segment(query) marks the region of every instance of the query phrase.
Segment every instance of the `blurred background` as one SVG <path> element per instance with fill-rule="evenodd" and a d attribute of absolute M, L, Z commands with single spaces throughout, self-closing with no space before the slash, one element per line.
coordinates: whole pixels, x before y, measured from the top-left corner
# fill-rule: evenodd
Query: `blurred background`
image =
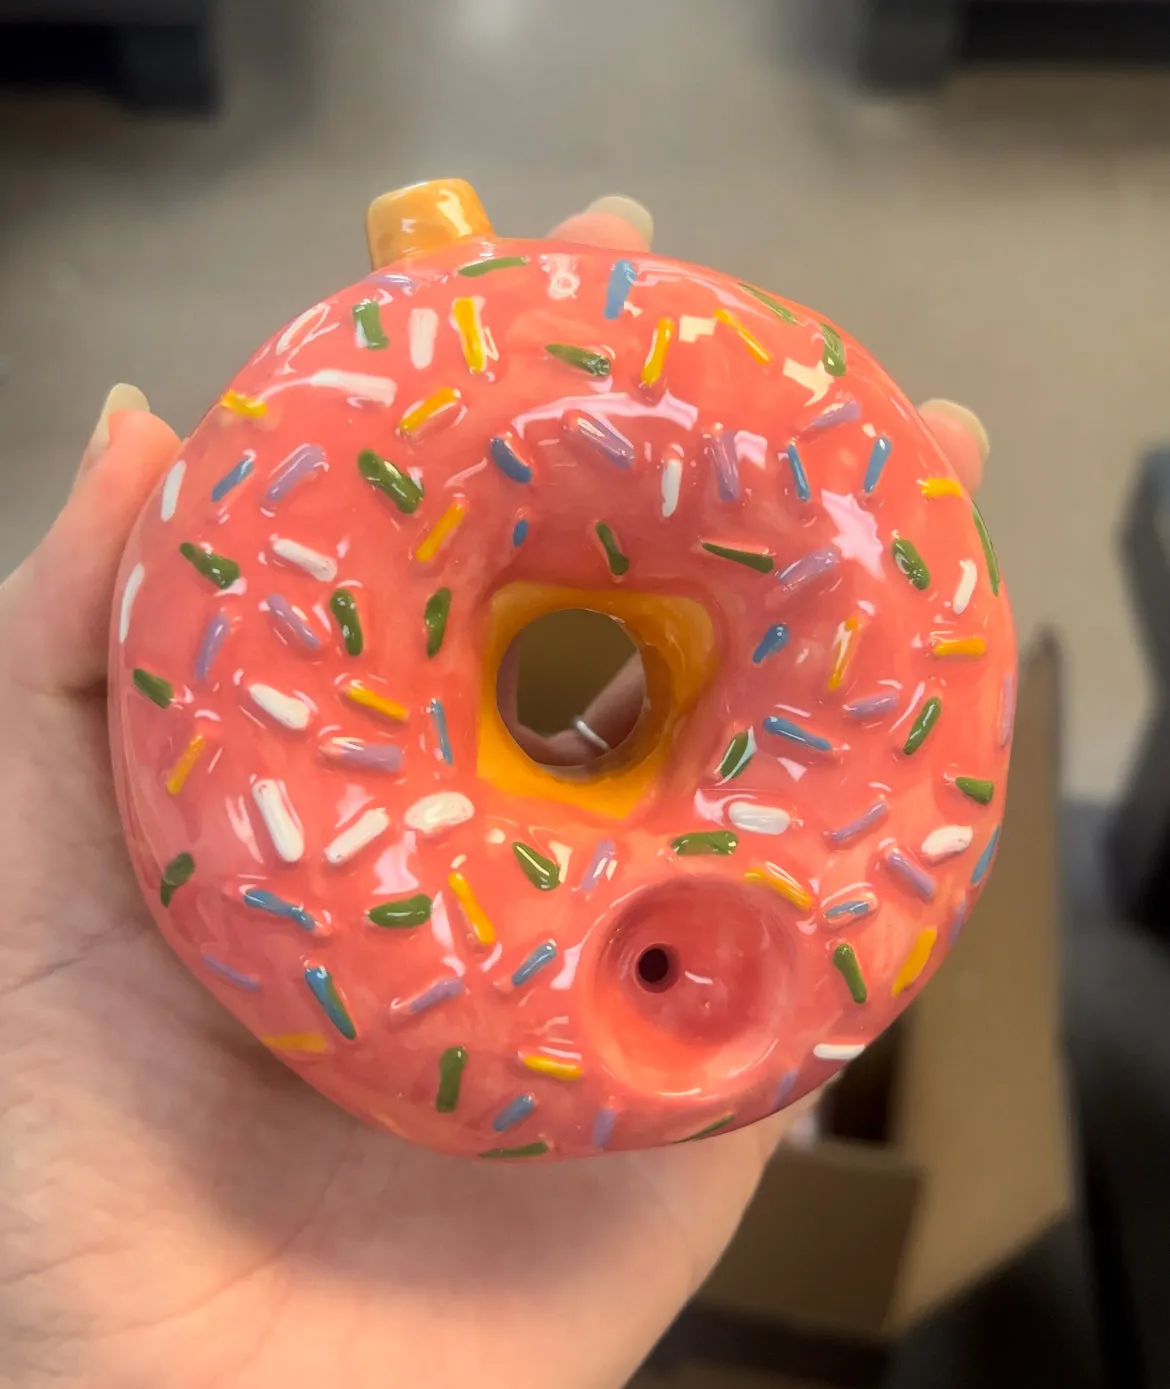
<path fill-rule="evenodd" d="M 472 181 L 500 232 L 535 235 L 604 192 L 631 193 L 655 212 L 658 250 L 729 271 L 826 312 L 866 343 L 913 397 L 954 396 L 981 414 L 994 444 L 983 503 L 1011 590 L 1023 642 L 1052 630 L 1062 653 L 1059 835 L 1063 850 L 1061 1053 L 1071 1058 L 1071 1210 L 1025 1256 L 864 1361 L 796 1370 L 766 1348 L 721 1356 L 741 1368 L 692 1370 L 666 1355 L 667 1383 L 1016 1384 L 1061 1366 L 1061 1384 L 1170 1384 L 1170 1345 L 1155 1310 L 1170 1291 L 1164 1235 L 1170 1098 L 1170 976 L 1161 939 L 1162 850 L 1170 835 L 1170 740 L 1162 733 L 1159 664 L 1143 654 L 1170 605 L 1159 447 L 1170 429 L 1170 5 L 919 0 L 226 0 L 214 10 L 203 0 L 0 0 L 0 574 L 14 566 L 53 517 L 108 387 L 133 381 L 183 434 L 253 348 L 282 321 L 365 271 L 363 212 L 371 197 L 400 184 L 451 173 Z"/>

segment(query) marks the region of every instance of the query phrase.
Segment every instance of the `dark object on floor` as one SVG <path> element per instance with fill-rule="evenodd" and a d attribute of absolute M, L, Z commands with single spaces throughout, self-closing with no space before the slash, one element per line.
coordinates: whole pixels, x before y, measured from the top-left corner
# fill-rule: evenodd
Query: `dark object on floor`
<path fill-rule="evenodd" d="M 0 84 L 27 87 L 83 87 L 104 91 L 132 107 L 196 114 L 210 113 L 218 102 L 218 79 L 213 0 L 0 0 Z"/>

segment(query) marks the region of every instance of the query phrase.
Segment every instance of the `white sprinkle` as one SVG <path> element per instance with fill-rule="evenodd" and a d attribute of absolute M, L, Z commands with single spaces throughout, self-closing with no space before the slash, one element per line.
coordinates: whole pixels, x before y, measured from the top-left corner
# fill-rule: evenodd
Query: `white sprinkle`
<path fill-rule="evenodd" d="M 175 514 L 186 469 L 185 461 L 180 459 L 172 467 L 166 477 L 162 492 L 160 512 L 162 521 L 170 521 Z"/>
<path fill-rule="evenodd" d="M 683 470 L 681 458 L 672 455 L 663 464 L 661 487 L 662 491 L 662 516 L 671 517 L 678 507 Z"/>
<path fill-rule="evenodd" d="M 922 844 L 922 856 L 930 862 L 937 863 L 963 852 L 969 847 L 973 839 L 973 830 L 970 826 L 948 825 L 938 828 L 927 835 Z"/>
<path fill-rule="evenodd" d="M 506 835 L 504 831 L 498 828 L 491 828 L 485 836 L 486 842 L 494 845 L 504 843 L 506 839 Z"/>
<path fill-rule="evenodd" d="M 138 562 L 132 570 L 126 582 L 122 597 L 120 612 L 119 635 L 119 642 L 124 644 L 128 636 L 133 605 L 145 576 L 145 570 L 142 564 Z"/>
<path fill-rule="evenodd" d="M 780 835 L 788 829 L 791 823 L 791 815 L 779 808 L 766 806 L 744 801 L 736 801 L 731 804 L 728 810 L 728 818 L 731 824 L 744 832 L 768 835 Z"/>
<path fill-rule="evenodd" d="M 548 292 L 550 298 L 558 301 L 574 297 L 580 285 L 580 278 L 574 269 L 574 259 L 571 255 L 560 253 L 550 253 L 541 259 L 550 277 Z"/>
<path fill-rule="evenodd" d="M 387 406 L 392 405 L 397 393 L 397 384 L 391 379 L 368 374 L 354 373 L 333 369 L 322 369 L 303 379 L 303 384 L 342 391 L 353 396 L 373 401 Z"/>
<path fill-rule="evenodd" d="M 807 367 L 791 359 L 786 359 L 783 370 L 784 375 L 810 391 L 810 396 L 807 404 L 817 403 L 827 395 L 833 383 L 833 378 L 826 369 L 822 361 L 818 361 L 813 367 Z"/>
<path fill-rule="evenodd" d="M 386 831 L 390 824 L 390 817 L 383 808 L 372 808 L 364 813 L 352 824 L 335 838 L 325 849 L 324 856 L 328 863 L 337 866 L 347 862 Z"/>
<path fill-rule="evenodd" d="M 435 309 L 419 307 L 412 310 L 409 319 L 408 328 L 411 362 L 414 367 L 421 370 L 430 366 L 433 359 L 435 342 L 439 324 L 439 318 Z"/>
<path fill-rule="evenodd" d="M 262 817 L 278 856 L 287 863 L 296 863 L 302 858 L 305 846 L 302 827 L 293 810 L 283 783 L 275 780 L 262 779 L 255 782 L 252 789 L 254 801 Z"/>
<path fill-rule="evenodd" d="M 294 540 L 276 536 L 271 543 L 272 552 L 279 558 L 319 580 L 330 583 L 337 575 L 337 565 L 333 558 L 310 548 Z"/>
<path fill-rule="evenodd" d="M 820 1060 L 846 1062 L 852 1060 L 861 1055 L 865 1048 L 863 1044 L 823 1043 L 814 1047 L 814 1055 Z"/>
<path fill-rule="evenodd" d="M 405 814 L 405 824 L 410 828 L 427 835 L 438 833 L 466 822 L 474 816 L 474 805 L 465 795 L 455 792 L 441 792 L 423 798 L 412 805 Z"/>
<path fill-rule="evenodd" d="M 268 685 L 257 683 L 248 686 L 248 692 L 253 701 L 259 708 L 286 728 L 298 731 L 304 730 L 309 724 L 311 710 L 305 701 L 298 697 L 285 694 Z"/>
<path fill-rule="evenodd" d="M 716 319 L 687 315 L 682 315 L 679 320 L 679 340 L 683 343 L 694 343 L 701 337 L 713 335 L 716 327 Z"/>
<path fill-rule="evenodd" d="M 962 614 L 968 606 L 974 591 L 977 580 L 977 568 L 973 560 L 969 559 L 960 560 L 961 577 L 955 593 L 952 605 L 955 614 Z"/>
<path fill-rule="evenodd" d="M 287 325 L 276 341 L 275 350 L 279 354 L 286 352 L 303 329 L 307 329 L 305 341 L 310 340 L 311 332 L 320 328 L 328 317 L 329 307 L 326 303 L 319 303 L 306 310 Z"/>

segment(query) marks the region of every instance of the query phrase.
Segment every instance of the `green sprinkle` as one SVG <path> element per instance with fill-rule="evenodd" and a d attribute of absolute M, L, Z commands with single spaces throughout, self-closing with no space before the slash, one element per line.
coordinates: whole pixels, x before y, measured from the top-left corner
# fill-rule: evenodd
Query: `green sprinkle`
<path fill-rule="evenodd" d="M 179 548 L 181 553 L 203 576 L 209 579 L 220 589 L 227 589 L 241 576 L 238 564 L 212 551 L 203 549 L 185 541 Z"/>
<path fill-rule="evenodd" d="M 431 898 L 424 894 L 418 894 L 413 896 L 391 900 L 380 904 L 369 910 L 367 917 L 374 925 L 395 929 L 415 927 L 424 924 L 430 919 L 432 904 Z"/>
<path fill-rule="evenodd" d="M 736 735 L 726 749 L 718 769 L 718 775 L 724 781 L 733 780 L 743 772 L 752 760 L 756 750 L 756 746 L 753 729 L 749 729 Z"/>
<path fill-rule="evenodd" d="M 560 886 L 560 870 L 558 864 L 524 843 L 516 841 L 512 846 L 514 854 L 521 868 L 531 883 L 541 891 L 548 891 Z"/>
<path fill-rule="evenodd" d="M 820 326 L 824 343 L 822 357 L 823 364 L 828 373 L 835 377 L 842 377 L 846 371 L 846 362 L 844 345 L 838 333 L 826 323 L 821 322 Z"/>
<path fill-rule="evenodd" d="M 676 1140 L 676 1143 L 687 1143 L 701 1140 L 711 1136 L 723 1130 L 733 1122 L 734 1114 L 730 1114 L 708 1125 L 699 1131 L 681 1140 Z"/>
<path fill-rule="evenodd" d="M 913 543 L 903 538 L 896 538 L 892 546 L 892 554 L 897 568 L 919 590 L 928 589 L 930 582 L 930 572 Z"/>
<path fill-rule="evenodd" d="M 377 301 L 367 298 L 354 306 L 352 312 L 359 345 L 364 348 L 372 350 L 381 350 L 388 347 L 389 343 L 382 326 L 380 307 Z"/>
<path fill-rule="evenodd" d="M 612 574 L 619 577 L 628 572 L 630 565 L 629 559 L 622 551 L 611 528 L 605 522 L 598 522 L 595 527 L 596 533 L 605 551 L 609 568 Z"/>
<path fill-rule="evenodd" d="M 840 943 L 833 952 L 833 964 L 843 977 L 849 989 L 852 998 L 855 1003 L 861 1004 L 867 1001 L 867 988 L 853 947 L 847 943 Z"/>
<path fill-rule="evenodd" d="M 739 287 L 763 304 L 784 321 L 790 324 L 797 324 L 799 320 L 785 305 L 771 295 L 744 282 L 739 282 Z"/>
<path fill-rule="evenodd" d="M 347 651 L 350 655 L 356 656 L 362 653 L 364 645 L 363 633 L 359 615 L 353 594 L 348 589 L 339 588 L 331 595 L 330 606 L 339 628 Z"/>
<path fill-rule="evenodd" d="M 992 540 L 983 517 L 977 505 L 972 502 L 973 517 L 983 548 L 993 595 L 998 595 L 1000 587 L 1001 577 L 997 558 Z"/>
<path fill-rule="evenodd" d="M 440 1079 L 435 1104 L 436 1110 L 441 1113 L 452 1113 L 458 1104 L 460 1094 L 462 1075 L 468 1059 L 468 1052 L 461 1046 L 454 1046 L 445 1050 L 441 1055 L 439 1061 L 439 1069 Z"/>
<path fill-rule="evenodd" d="M 140 668 L 135 668 L 131 677 L 136 688 L 149 699 L 161 708 L 167 708 L 173 700 L 174 689 L 171 683 L 163 678 Z"/>
<path fill-rule="evenodd" d="M 357 466 L 363 478 L 391 498 L 403 514 L 414 514 L 423 498 L 423 489 L 407 474 L 372 450 L 364 449 L 358 455 Z"/>
<path fill-rule="evenodd" d="M 575 346 L 557 343 L 547 344 L 545 350 L 553 357 L 594 377 L 601 378 L 609 376 L 612 368 L 612 362 L 607 356 L 593 351 Z"/>
<path fill-rule="evenodd" d="M 938 720 L 942 710 L 942 701 L 938 696 L 932 696 L 923 705 L 911 728 L 904 747 L 905 754 L 910 755 L 918 751 Z"/>
<path fill-rule="evenodd" d="M 964 776 L 955 777 L 955 785 L 963 794 L 979 804 L 988 805 L 994 796 L 994 782 L 990 780 L 980 779 Z"/>
<path fill-rule="evenodd" d="M 169 862 L 163 870 L 160 887 L 160 898 L 163 906 L 168 908 L 176 890 L 187 882 L 195 871 L 195 861 L 190 853 L 184 852 L 179 854 Z"/>
<path fill-rule="evenodd" d="M 459 268 L 458 273 L 463 276 L 472 278 L 484 275 L 496 270 L 519 267 L 528 264 L 528 257 L 518 256 L 499 257 L 472 262 Z"/>
<path fill-rule="evenodd" d="M 487 1159 L 507 1159 L 537 1157 L 549 1152 L 549 1144 L 541 1139 L 523 1146 L 510 1148 L 497 1148 L 481 1152 L 479 1157 Z"/>
<path fill-rule="evenodd" d="M 708 854 L 726 856 L 734 852 L 738 844 L 738 838 L 734 833 L 726 831 L 691 832 L 677 837 L 672 842 L 672 847 L 675 853 L 681 856 L 692 856 Z"/>
<path fill-rule="evenodd" d="M 735 562 L 762 573 L 770 573 L 773 568 L 773 560 L 770 554 L 733 548 L 710 542 L 702 541 L 702 548 L 714 555 Z"/>
<path fill-rule="evenodd" d="M 437 655 L 443 644 L 451 605 L 452 594 L 450 588 L 442 588 L 429 597 L 425 606 L 423 618 L 427 636 L 426 652 L 429 659 Z"/>

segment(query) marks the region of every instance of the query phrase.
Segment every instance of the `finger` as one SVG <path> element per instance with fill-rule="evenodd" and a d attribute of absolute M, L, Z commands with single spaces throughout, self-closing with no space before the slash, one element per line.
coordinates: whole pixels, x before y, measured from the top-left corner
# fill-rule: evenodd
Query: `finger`
<path fill-rule="evenodd" d="M 110 439 L 110 421 L 115 415 L 125 411 L 136 412 L 149 412 L 150 407 L 145 394 L 137 387 L 124 383 L 118 383 L 109 391 L 88 444 L 83 454 L 74 485 L 99 461 L 109 447 Z"/>
<path fill-rule="evenodd" d="M 118 410 L 105 420 L 109 440 L 103 453 L 82 472 L 65 507 L 40 545 L 0 588 L 0 646 L 12 662 L 12 674 L 22 685 L 44 693 L 78 692 L 91 688 L 105 677 L 111 604 L 118 567 L 131 526 L 160 476 L 176 455 L 179 441 L 170 427 L 152 415 L 138 410 Z"/>
<path fill-rule="evenodd" d="M 594 201 L 585 211 L 573 215 L 558 224 L 550 234 L 550 238 L 610 249 L 647 250 L 651 245 L 653 234 L 653 219 L 648 209 L 634 200 L 620 195 L 610 195 Z"/>
<path fill-rule="evenodd" d="M 591 702 L 582 715 L 584 722 L 612 749 L 626 740 L 640 717 L 645 699 L 645 674 L 641 658 L 635 654 L 629 658 L 614 678 Z M 595 748 L 594 756 L 601 750 Z"/>
<path fill-rule="evenodd" d="M 984 426 L 973 412 L 957 403 L 937 398 L 919 406 L 919 412 L 944 452 L 967 491 L 974 494 L 981 484 L 985 465 L 990 449 L 990 442 Z"/>

